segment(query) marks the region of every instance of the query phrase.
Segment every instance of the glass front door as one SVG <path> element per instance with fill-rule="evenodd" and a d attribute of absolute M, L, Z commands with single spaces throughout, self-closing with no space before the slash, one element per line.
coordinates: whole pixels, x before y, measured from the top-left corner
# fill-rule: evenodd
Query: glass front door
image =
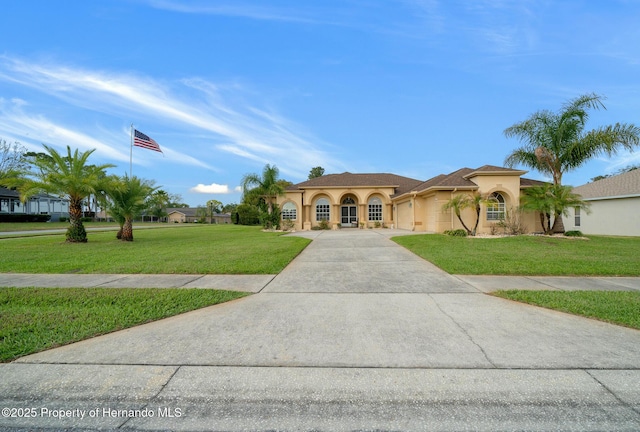
<path fill-rule="evenodd" d="M 353 205 L 353 206 L 346 205 L 341 207 L 341 227 L 357 227 L 357 206 Z"/>

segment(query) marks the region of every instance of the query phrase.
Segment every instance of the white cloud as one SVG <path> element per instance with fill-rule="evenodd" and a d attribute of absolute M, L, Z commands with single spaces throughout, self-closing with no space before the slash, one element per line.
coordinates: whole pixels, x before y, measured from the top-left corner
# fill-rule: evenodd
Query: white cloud
<path fill-rule="evenodd" d="M 213 183 L 209 185 L 199 184 L 189 190 L 192 192 L 206 194 L 227 194 L 239 191 L 237 186 L 233 191 L 229 189 L 229 185 L 222 185 Z"/>

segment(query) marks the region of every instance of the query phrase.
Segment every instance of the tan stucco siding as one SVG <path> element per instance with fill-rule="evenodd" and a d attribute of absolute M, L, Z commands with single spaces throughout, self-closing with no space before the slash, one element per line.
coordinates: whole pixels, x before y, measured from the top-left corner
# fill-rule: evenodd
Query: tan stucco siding
<path fill-rule="evenodd" d="M 412 230 L 413 228 L 412 204 L 410 200 L 405 201 L 396 204 L 397 223 L 397 227 L 400 229 Z"/>

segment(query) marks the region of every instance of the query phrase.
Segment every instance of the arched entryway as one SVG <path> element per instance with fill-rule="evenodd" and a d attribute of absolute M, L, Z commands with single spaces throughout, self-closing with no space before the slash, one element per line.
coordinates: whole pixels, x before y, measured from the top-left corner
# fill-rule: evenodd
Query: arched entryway
<path fill-rule="evenodd" d="M 340 212 L 341 218 L 340 222 L 342 227 L 358 227 L 358 217 L 357 202 L 353 196 L 347 196 L 343 198 L 341 204 L 341 208 Z"/>

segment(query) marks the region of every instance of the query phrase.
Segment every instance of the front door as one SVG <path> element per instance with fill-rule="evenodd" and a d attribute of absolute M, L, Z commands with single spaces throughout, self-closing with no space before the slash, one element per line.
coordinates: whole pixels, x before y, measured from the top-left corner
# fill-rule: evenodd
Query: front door
<path fill-rule="evenodd" d="M 341 207 L 341 227 L 349 227 L 353 226 L 357 227 L 357 206 L 353 205 L 345 205 Z"/>

